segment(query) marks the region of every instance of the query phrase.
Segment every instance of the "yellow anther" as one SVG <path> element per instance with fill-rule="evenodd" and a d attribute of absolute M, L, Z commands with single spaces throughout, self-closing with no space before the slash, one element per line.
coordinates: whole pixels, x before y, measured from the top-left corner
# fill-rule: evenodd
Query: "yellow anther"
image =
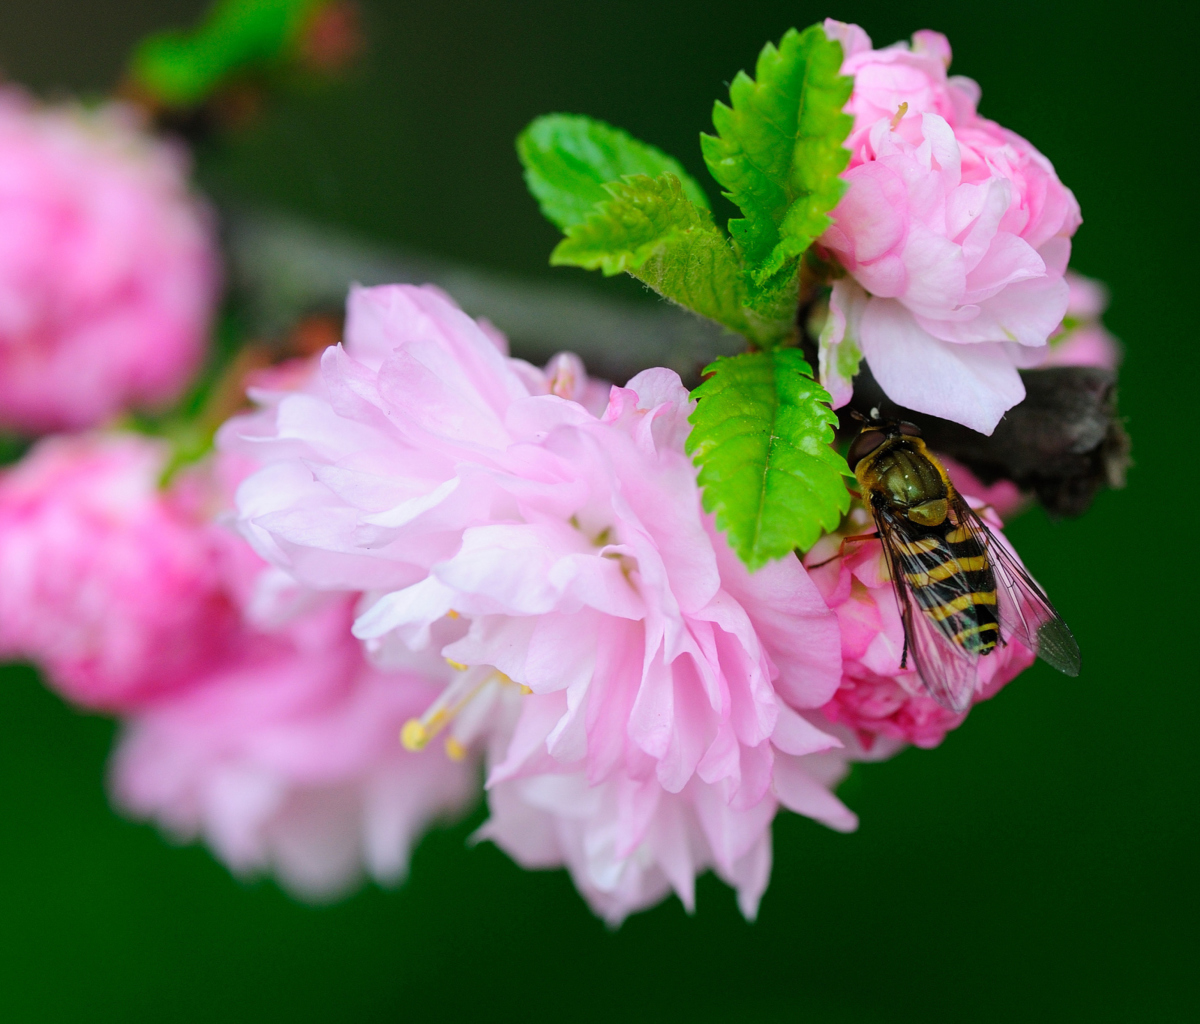
<path fill-rule="evenodd" d="M 467 670 L 469 666 L 467 665 L 447 657 L 445 660 L 449 666 L 458 671 L 463 671 Z"/>
<path fill-rule="evenodd" d="M 424 749 L 431 737 L 424 725 L 417 719 L 411 719 L 403 725 L 400 736 L 403 747 L 412 752 L 419 752 Z"/>
<path fill-rule="evenodd" d="M 447 613 L 447 617 L 453 620 L 457 620 L 461 615 L 454 609 L 450 609 Z"/>
<path fill-rule="evenodd" d="M 467 673 L 452 680 L 419 718 L 408 721 L 401 732 L 401 741 L 408 750 L 417 751 L 424 749 L 433 738 L 441 733 L 467 705 L 471 703 L 485 687 L 494 682 L 508 682 L 507 677 L 495 670 L 489 673 L 477 672 Z M 448 659 L 446 660 L 457 669 L 466 669 L 469 667 Z"/>
<path fill-rule="evenodd" d="M 891 128 L 894 132 L 896 129 L 908 110 L 908 102 L 902 102 L 899 106 L 896 113 L 891 120 Z"/>
<path fill-rule="evenodd" d="M 533 693 L 533 690 L 528 686 L 520 683 L 520 689 L 523 695 L 529 695 Z"/>
<path fill-rule="evenodd" d="M 444 742 L 444 748 L 447 755 L 452 761 L 460 761 L 464 760 L 468 752 L 461 742 L 453 736 L 448 736 Z"/>

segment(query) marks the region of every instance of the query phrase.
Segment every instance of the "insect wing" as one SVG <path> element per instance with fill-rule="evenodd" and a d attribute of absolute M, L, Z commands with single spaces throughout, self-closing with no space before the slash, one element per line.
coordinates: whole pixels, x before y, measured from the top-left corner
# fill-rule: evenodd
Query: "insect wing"
<path fill-rule="evenodd" d="M 944 561 L 946 549 L 941 547 L 927 551 L 920 550 L 930 535 L 926 530 L 884 509 L 876 511 L 876 525 L 881 538 L 904 628 L 907 650 L 928 693 L 940 705 L 956 713 L 963 711 L 969 706 L 977 688 L 979 654 L 955 642 L 952 620 L 937 620 L 923 612 L 908 580 L 908 575 L 927 574 Z M 944 582 L 931 582 L 922 588 L 922 598 L 933 604 L 945 603 L 958 596 L 961 589 L 955 586 L 956 577 Z"/>
<path fill-rule="evenodd" d="M 1014 638 L 1056 669 L 1071 677 L 1078 676 L 1081 666 L 1081 657 L 1078 645 L 1069 629 L 1038 584 L 1030 577 L 1012 551 L 993 534 L 985 522 L 956 494 L 952 500 L 952 507 L 962 525 L 971 530 L 988 554 L 997 585 L 998 615 L 1003 636 Z"/>

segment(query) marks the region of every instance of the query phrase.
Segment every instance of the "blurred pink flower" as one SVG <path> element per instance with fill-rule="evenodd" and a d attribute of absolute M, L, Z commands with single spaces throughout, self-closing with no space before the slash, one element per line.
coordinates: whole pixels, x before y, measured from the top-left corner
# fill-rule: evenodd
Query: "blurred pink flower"
<path fill-rule="evenodd" d="M 183 153 L 142 133 L 131 110 L 111 104 L 90 111 L 76 105 L 42 106 L 12 87 L 0 89 L 0 316 L 0 426 L 31 433 L 96 425 L 131 407 L 160 406 L 177 397 L 201 362 L 216 293 L 217 261 L 208 214 L 188 192 Z"/>
<path fill-rule="evenodd" d="M 855 76 L 854 91 L 846 109 L 854 116 L 846 190 L 821 241 L 849 272 L 834 283 L 829 316 L 821 338 L 821 376 L 838 407 L 848 401 L 860 354 L 889 398 L 904 406 L 990 433 L 1005 411 L 1025 397 L 1017 368 L 1038 363 L 1067 308 L 1068 287 L 1063 277 L 1080 214 L 1074 195 L 1059 181 L 1050 162 L 1025 139 L 976 114 L 980 88 L 968 78 L 946 76 L 951 47 L 940 33 L 918 32 L 912 42 L 874 51 L 862 29 L 829 20 L 825 30 L 845 47 L 844 73 Z"/>
<path fill-rule="evenodd" d="M 1115 370 L 1121 360 L 1121 344 L 1103 325 L 1102 316 L 1109 303 L 1108 290 L 1102 283 L 1073 272 L 1068 272 L 1065 277 L 1071 292 L 1063 326 L 1050 340 L 1049 351 L 1041 366 L 1091 366 Z"/>
<path fill-rule="evenodd" d="M 43 439 L 23 459 L 0 475 L 0 655 L 31 659 L 44 668 L 49 682 L 71 700 L 89 707 L 126 711 L 167 690 L 185 686 L 214 659 L 222 657 L 239 619 L 223 584 L 223 564 L 235 540 L 207 523 L 211 511 L 190 487 L 164 492 L 157 486 L 168 455 L 164 444 L 137 434 L 90 434 Z"/>
<path fill-rule="evenodd" d="M 272 872 L 287 889 L 309 901 L 337 898 L 358 883 L 363 873 L 387 885 L 405 876 L 411 849 L 432 821 L 465 811 L 478 791 L 477 766 L 469 760 L 453 760 L 439 749 L 421 755 L 405 752 L 398 739 L 402 722 L 421 711 L 436 695 L 449 670 L 440 662 L 384 673 L 370 667 L 350 631 L 354 597 L 324 597 L 321 603 L 272 631 L 260 633 L 236 660 L 215 668 L 195 688 L 167 695 L 128 720 L 112 764 L 113 799 L 132 816 L 152 819 L 180 841 L 202 838 L 237 875 Z"/>
<path fill-rule="evenodd" d="M 371 668 L 350 631 L 357 594 L 313 594 L 267 566 L 236 533 L 212 521 L 253 463 L 233 455 L 206 461 L 159 489 L 167 452 L 164 444 L 133 433 L 46 438 L 0 479 L 0 655 L 35 660 L 53 687 L 75 703 L 128 716 L 113 768 L 114 798 L 132 815 L 151 818 L 180 839 L 202 837 L 235 872 L 275 871 L 284 885 L 305 898 L 322 899 L 342 894 L 366 871 L 382 883 L 402 878 L 412 846 L 431 820 L 463 810 L 478 791 L 477 763 L 438 752 L 419 757 L 400 746 L 400 727 L 434 699 L 452 673 L 438 654 L 410 655 L 392 672 Z"/>
<path fill-rule="evenodd" d="M 904 642 L 904 630 L 879 540 L 850 543 L 838 554 L 843 538 L 872 531 L 868 513 L 856 507 L 841 532 L 824 536 L 804 558 L 827 603 L 836 611 L 841 632 L 843 671 L 839 688 L 822 710 L 826 718 L 854 730 L 863 748 L 870 751 L 878 740 L 901 741 L 927 748 L 939 745 L 948 731 L 960 726 L 968 712 L 955 713 L 940 706 L 927 694 L 910 660 L 906 670 L 899 669 Z M 979 689 L 973 701 L 987 700 L 1032 663 L 1035 656 L 1013 639 L 980 662 Z M 986 508 L 981 512 L 999 536 L 1000 521 Z"/>
<path fill-rule="evenodd" d="M 659 796 L 664 815 L 689 804 L 709 829 L 710 850 L 697 848 L 693 868 L 714 864 L 743 888 L 743 906 L 755 906 L 762 887 L 736 865 L 752 851 L 757 865 L 776 799 L 813 816 L 851 828 L 853 819 L 820 780 L 792 762 L 841 744 L 797 713 L 827 703 L 841 677 L 838 626 L 797 559 L 783 560 L 750 576 L 701 510 L 695 469 L 683 451 L 691 400 L 673 371 L 649 370 L 612 392 L 601 417 L 590 411 L 583 367 L 563 357 L 544 373 L 505 357 L 495 333 L 484 330 L 433 288 L 391 286 L 351 292 L 344 348 L 325 352 L 321 378 L 304 394 L 260 395 L 264 410 L 223 427 L 220 444 L 265 464 L 238 489 L 242 529 L 262 554 L 311 588 L 370 590 L 374 598 L 354 626 L 383 664 L 412 650 L 435 648 L 475 679 L 500 674 L 527 689 L 508 743 L 492 759 L 491 786 L 557 775 L 597 789 L 597 809 L 611 806 L 600 790 L 640 785 L 642 816 L 624 823 L 613 848 L 626 860 L 657 839 Z M 716 818 L 694 809 L 715 801 L 742 823 L 722 838 Z M 514 834 L 501 822 L 489 833 L 503 843 Z M 656 877 L 683 876 L 675 859 Z M 611 912 L 620 917 L 638 903 L 632 896 Z"/>

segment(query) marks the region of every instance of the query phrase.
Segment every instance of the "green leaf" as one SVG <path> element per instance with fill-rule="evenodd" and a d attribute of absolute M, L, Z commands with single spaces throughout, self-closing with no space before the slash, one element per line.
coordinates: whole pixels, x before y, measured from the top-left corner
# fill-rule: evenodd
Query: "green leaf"
<path fill-rule="evenodd" d="M 850 497 L 842 478 L 852 476 L 844 459 L 833 450 L 835 415 L 828 406 L 829 396 L 811 377 L 811 368 L 796 349 L 786 348 L 719 359 L 704 370 L 708 377 L 693 393 L 698 405 L 689 420 L 694 425 L 685 447 L 700 469 L 704 509 L 715 513 L 718 528 L 725 532 L 734 550 L 751 571 L 798 548 L 808 549 L 824 531 L 834 530 L 849 507 Z"/>
<path fill-rule="evenodd" d="M 709 203 L 702 189 L 674 159 L 618 128 L 582 115 L 553 114 L 537 118 L 517 137 L 517 151 L 524 168 L 527 185 L 539 203 L 545 216 L 563 230 L 586 219 L 597 203 L 610 198 L 602 186 L 629 175 L 645 175 L 654 178 L 670 173 L 679 180 L 686 196 L 696 207 L 708 211 Z"/>
<path fill-rule="evenodd" d="M 730 243 L 712 221 L 711 213 L 690 201 L 679 178 L 670 172 L 655 178 L 638 174 L 603 186 L 604 201 L 595 205 L 589 217 L 567 228 L 565 237 L 552 254 L 550 263 L 601 270 L 608 276 L 627 271 L 667 298 L 744 334 L 753 335 L 755 329 L 742 306 L 742 274 Z"/>
<path fill-rule="evenodd" d="M 134 79 L 160 101 L 172 106 L 189 106 L 201 103 L 232 75 L 250 67 L 266 65 L 283 59 L 313 12 L 322 6 L 325 0 L 219 0 L 209 11 L 202 24 L 191 32 L 169 31 L 156 33 L 143 39 L 134 52 L 131 69 Z"/>
<path fill-rule="evenodd" d="M 768 42 L 758 58 L 755 80 L 740 71 L 730 88 L 731 106 L 716 102 L 713 115 L 717 136 L 701 135 L 702 150 L 709 170 L 743 212 L 744 219 L 730 221 L 729 228 L 757 284 L 762 285 L 810 246 L 831 222 L 828 214 L 838 202 L 844 188 L 839 176 L 850 156 L 842 144 L 852 125 L 852 118 L 841 112 L 853 87 L 853 79 L 839 74 L 843 57 L 840 43 L 828 39 L 819 23 L 801 33 L 790 29 L 777 48 Z"/>

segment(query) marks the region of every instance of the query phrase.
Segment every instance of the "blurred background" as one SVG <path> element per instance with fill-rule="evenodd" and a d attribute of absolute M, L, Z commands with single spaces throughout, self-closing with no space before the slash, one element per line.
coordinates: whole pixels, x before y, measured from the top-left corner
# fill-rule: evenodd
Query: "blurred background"
<path fill-rule="evenodd" d="M 292 214 L 389 247 L 654 304 L 635 283 L 547 267 L 557 234 L 525 191 L 512 142 L 534 115 L 563 110 L 601 117 L 670 152 L 706 182 L 697 137 L 738 68 L 751 68 L 762 43 L 829 15 L 864 25 L 878 46 L 930 26 L 950 36 L 956 71 L 982 82 L 982 111 L 1038 144 L 1079 198 L 1086 222 L 1075 238 L 1073 267 L 1112 286 L 1108 325 L 1126 344 L 1120 401 L 1135 448 L 1128 489 L 1104 493 L 1082 520 L 1054 522 L 1035 509 L 1007 531 L 1079 637 L 1086 668 L 1072 681 L 1039 663 L 933 751 L 910 750 L 888 763 L 860 766 L 840 792 L 864 822 L 850 837 L 787 814 L 776 820 L 775 875 L 755 925 L 742 921 L 730 890 L 706 877 L 692 918 L 673 899 L 612 932 L 592 916 L 564 873 L 524 873 L 492 846 L 465 844 L 483 814 L 428 836 L 416 853 L 409 882 L 394 892 L 372 887 L 333 907 L 300 906 L 271 884 L 236 881 L 201 848 L 173 849 L 149 826 L 128 824 L 108 809 L 102 778 L 113 724 L 69 709 L 26 669 L 5 669 L 0 684 L 0 1017 L 6 1020 L 387 1020 L 435 1015 L 447 1019 L 895 1022 L 922 1021 L 1168 1021 L 1197 1019 L 1197 721 L 1200 693 L 1193 641 L 1196 480 L 1190 468 L 1197 371 L 1192 311 L 1196 272 L 1193 9 L 1146 3 L 1118 17 L 1081 3 L 897 4 L 714 3 L 362 2 L 367 51 L 348 79 L 281 97 L 257 124 L 201 150 L 199 181 L 222 205 Z M 192 24 L 205 0 L 10 0 L 0 21 L 0 67 L 44 95 L 108 91 L 137 39 L 152 29 Z"/>

